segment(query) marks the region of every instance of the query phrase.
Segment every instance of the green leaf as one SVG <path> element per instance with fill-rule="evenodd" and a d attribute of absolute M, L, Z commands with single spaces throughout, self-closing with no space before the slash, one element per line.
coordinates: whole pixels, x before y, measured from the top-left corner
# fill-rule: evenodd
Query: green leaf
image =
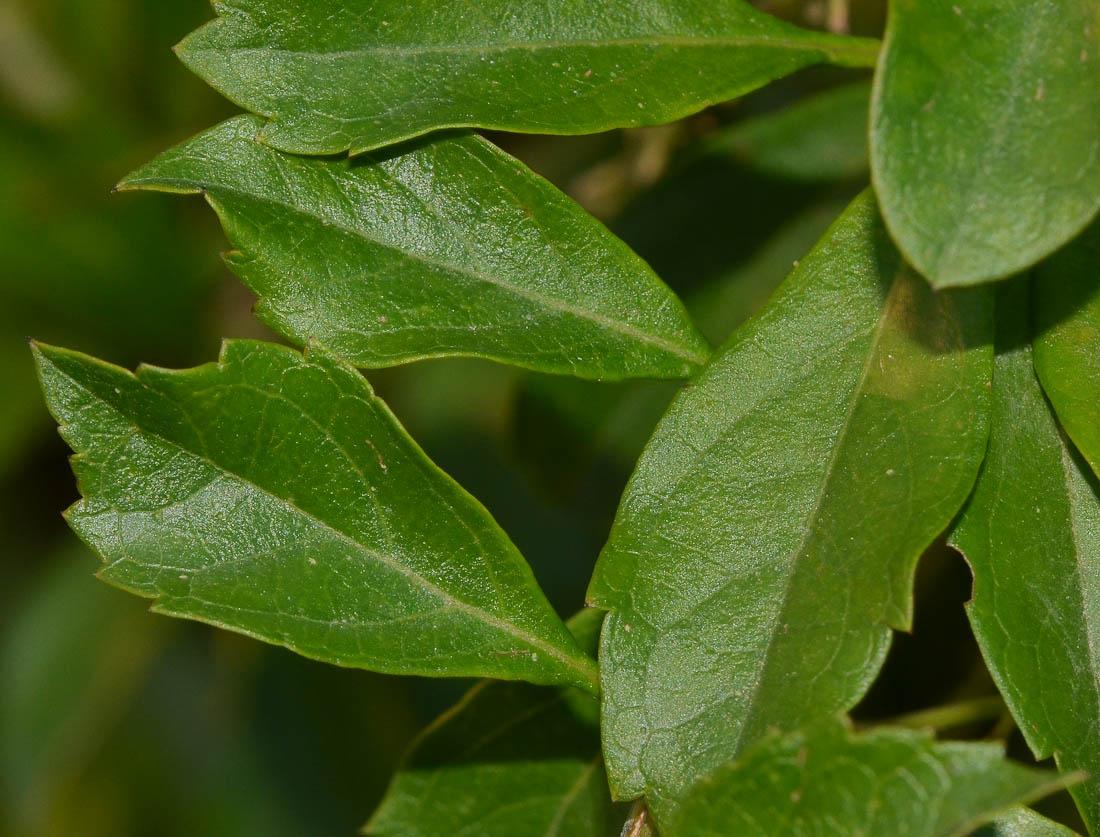
<path fill-rule="evenodd" d="M 742 0 L 548 0 L 482 0 L 474 6 L 448 0 L 235 0 L 213 3 L 219 17 L 185 39 L 176 50 L 186 65 L 235 103 L 272 119 L 263 132 L 263 142 L 296 153 L 362 152 L 441 128 L 471 126 L 535 133 L 576 134 L 673 121 L 715 103 L 731 99 L 803 67 L 827 61 L 846 66 L 873 66 L 878 42 L 798 29 L 755 9 Z"/>
<path fill-rule="evenodd" d="M 555 492 L 573 493 L 579 481 L 606 463 L 626 473 L 633 468 L 652 432 L 676 393 L 675 381 L 634 381 L 613 385 L 559 376 L 534 375 L 522 380 L 514 418 L 520 454 L 546 478 L 553 480 Z M 724 342 L 734 328 L 763 305 L 789 272 L 792 264 L 803 258 L 848 203 L 831 198 L 794 215 L 767 239 L 757 242 L 753 252 L 684 295 L 685 305 L 705 335 L 717 343 Z"/>
<path fill-rule="evenodd" d="M 1039 329 L 1034 344 L 1034 364 L 1042 385 L 1066 431 L 1095 473 L 1100 474 L 1100 223 L 1092 225 L 1081 237 L 1035 269 L 1034 302 Z"/>
<path fill-rule="evenodd" d="M 973 837 L 1074 837 L 1076 832 L 1027 808 L 1016 807 L 974 832 Z"/>
<path fill-rule="evenodd" d="M 834 196 L 793 213 L 774 229 L 768 237 L 760 240 L 747 258 L 725 270 L 714 279 L 684 295 L 685 305 L 704 335 L 716 344 L 724 343 L 733 330 L 764 305 L 790 271 L 813 247 L 850 202 L 851 193 Z"/>
<path fill-rule="evenodd" d="M 771 113 L 737 123 L 719 133 L 704 145 L 706 153 L 727 153 L 748 167 L 770 175 L 794 180 L 823 181 L 865 177 L 869 168 L 868 149 L 868 116 L 870 96 L 870 81 L 862 81 L 823 92 Z"/>
<path fill-rule="evenodd" d="M 590 696 L 568 689 L 550 691 L 529 685 L 481 681 L 453 708 L 430 725 L 414 742 L 394 778 L 385 799 L 364 830 L 370 835 L 416 837 L 547 835 L 612 835 L 625 817 L 610 800 L 600 749 L 597 702 Z M 581 645 L 595 650 L 603 612 L 586 609 L 568 623 Z"/>
<path fill-rule="evenodd" d="M 904 263 L 890 242 L 868 191 L 852 204 L 761 312 L 742 326 L 700 376 L 680 394 L 658 428 L 632 476 L 588 593 L 593 604 L 610 609 L 600 648 L 605 748 L 612 789 L 620 799 L 646 793 L 658 814 L 697 778 L 733 757 L 772 726 L 790 730 L 856 702 L 877 673 L 890 641 L 890 627 L 906 628 L 911 620 L 911 579 L 918 555 L 953 517 L 972 486 L 986 444 L 992 307 L 986 289 L 934 294 Z"/>
<path fill-rule="evenodd" d="M 233 119 L 176 147 L 128 177 L 119 187 L 203 194 L 218 214 L 236 251 L 227 258 L 231 267 L 260 298 L 257 314 L 276 331 L 301 344 L 314 337 L 357 366 L 376 367 L 443 355 L 475 355 L 539 370 L 593 378 L 686 377 L 704 361 L 710 350 L 675 296 L 631 250 L 553 186 L 478 136 L 447 137 L 369 160 L 308 159 L 282 154 L 255 141 L 263 120 L 249 116 Z"/>
<path fill-rule="evenodd" d="M 991 437 L 988 452 L 973 495 L 952 536 L 952 544 L 966 556 L 975 577 L 968 615 L 990 671 L 1033 752 L 1041 759 L 1052 755 L 1062 770 L 1084 769 L 1094 776 L 1072 790 L 1086 822 L 1095 830 L 1100 825 L 1100 740 L 1095 733 L 1100 722 L 1100 648 L 1095 627 L 1100 624 L 1100 494 L 1095 477 L 1062 435 L 1035 377 L 1028 337 L 1026 283 L 1021 281 L 1004 288 L 997 297 L 998 351 L 995 366 Z"/>
<path fill-rule="evenodd" d="M 964 834 L 1010 805 L 1037 799 L 1065 785 L 1056 775 L 1005 760 L 1001 745 L 953 742 L 938 743 L 925 733 L 886 728 L 855 736 L 840 722 L 835 720 L 783 737 L 768 737 L 738 761 L 722 767 L 693 787 L 674 818 L 661 829 L 666 836 L 809 834 L 881 835 L 904 834 L 916 837 L 947 837 Z"/>
<path fill-rule="evenodd" d="M 63 436 L 77 453 L 72 463 L 83 497 L 66 514 L 71 527 L 106 559 L 99 577 L 129 591 L 156 599 L 154 611 L 203 621 L 281 645 L 315 659 L 385 672 L 445 676 L 485 676 L 574 685 L 594 691 L 595 667 L 550 608 L 521 555 L 481 505 L 432 464 L 358 373 L 318 346 L 303 355 L 282 347 L 250 341 L 226 342 L 219 362 L 180 372 L 141 366 L 136 375 L 75 352 L 43 346 L 34 347 L 43 389 Z"/>
<path fill-rule="evenodd" d="M 872 107 L 871 150 L 873 178 L 886 223 L 908 260 L 937 287 L 965 285 L 998 279 L 1023 270 L 1057 249 L 1085 226 L 1100 207 L 1100 8 L 1094 0 L 892 0 L 885 42 L 876 77 Z"/>

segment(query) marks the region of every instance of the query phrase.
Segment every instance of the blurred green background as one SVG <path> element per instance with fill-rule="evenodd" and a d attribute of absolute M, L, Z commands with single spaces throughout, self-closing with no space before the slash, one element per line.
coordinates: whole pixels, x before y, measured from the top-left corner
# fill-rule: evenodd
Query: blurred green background
<path fill-rule="evenodd" d="M 38 395 L 25 337 L 76 348 L 122 364 L 192 365 L 214 359 L 221 336 L 270 336 L 250 317 L 250 296 L 220 265 L 223 236 L 201 200 L 109 193 L 121 176 L 159 151 L 232 114 L 234 109 L 186 71 L 168 48 L 211 15 L 205 0 L 0 0 L 0 595 L 0 833 L 15 835 L 310 835 L 354 833 L 379 799 L 403 748 L 420 727 L 456 699 L 468 683 L 382 676 L 327 667 L 225 632 L 148 614 L 143 602 L 94 580 L 97 561 L 67 530 L 58 513 L 77 497 L 62 445 Z M 630 242 L 685 299 L 715 343 L 758 306 L 866 180 L 866 76 L 817 69 L 676 125 L 578 138 L 491 137 L 563 188 Z M 675 386 L 648 382 L 609 386 L 530 374 L 487 363 L 457 360 L 422 363 L 369 376 L 428 453 L 487 505 L 530 560 L 552 601 L 565 615 L 577 609 L 629 470 Z M 992 691 L 958 607 L 970 585 L 964 566 L 940 551 L 922 565 L 916 635 L 898 641 L 883 680 L 859 711 L 872 719 Z M 809 26 L 828 24 L 829 3 L 774 2 L 760 4 Z M 881 32 L 882 3 L 852 3 L 850 25 L 862 35 Z M 780 108 L 822 92 L 833 98 L 778 119 Z"/>

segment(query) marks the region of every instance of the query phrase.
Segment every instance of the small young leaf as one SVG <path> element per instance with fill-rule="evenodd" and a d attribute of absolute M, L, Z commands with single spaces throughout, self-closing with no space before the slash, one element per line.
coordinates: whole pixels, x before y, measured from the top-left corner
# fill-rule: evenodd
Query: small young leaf
<path fill-rule="evenodd" d="M 853 736 L 840 721 L 833 720 L 793 734 L 763 740 L 738 761 L 722 767 L 692 788 L 675 816 L 661 828 L 666 837 L 696 837 L 730 835 L 817 834 L 912 835 L 916 837 L 949 837 L 965 834 L 1009 806 L 1043 797 L 1066 783 L 1055 774 L 1007 761 L 1000 745 L 953 742 L 938 743 L 921 732 L 885 728 Z"/>
<path fill-rule="evenodd" d="M 1028 286 L 1019 280 L 1001 290 L 997 298 L 997 351 L 989 448 L 976 488 L 952 535 L 952 543 L 966 556 L 975 577 L 968 615 L 990 671 L 1030 747 L 1039 759 L 1053 755 L 1061 770 L 1087 770 L 1092 776 L 1072 790 L 1086 822 L 1094 829 L 1100 827 L 1100 647 L 1095 630 L 1100 621 L 1100 497 L 1096 478 L 1063 436 L 1042 393 L 1033 368 L 1027 322 Z"/>
<path fill-rule="evenodd" d="M 299 158 L 265 147 L 255 139 L 263 120 L 248 116 L 233 119 L 170 150 L 125 179 L 120 187 L 203 194 L 221 219 L 235 252 L 228 259 L 230 266 L 260 298 L 257 313 L 270 327 L 301 344 L 314 337 L 357 366 L 377 367 L 443 355 L 479 356 L 544 371 L 604 379 L 687 376 L 705 360 L 710 348 L 694 328 L 678 299 L 627 246 L 542 178 L 477 135 L 455 136 L 420 143 L 403 153 L 362 160 Z"/>
<path fill-rule="evenodd" d="M 871 151 L 873 178 L 886 223 L 908 260 L 937 287 L 965 285 L 1001 278 L 1023 270 L 1058 248 L 1084 227 L 1100 208 L 1100 21 L 1095 0 L 892 0 L 884 47 L 877 72 L 872 107 Z"/>
<path fill-rule="evenodd" d="M 973 833 L 973 837 L 1076 837 L 1076 832 L 1025 807 L 1017 807 L 996 818 Z"/>
<path fill-rule="evenodd" d="M 1100 223 L 1095 223 L 1080 237 L 1035 270 L 1034 299 L 1039 328 L 1034 345 L 1034 364 L 1043 387 L 1052 404 L 1061 424 L 1096 474 L 1100 475 Z"/>
<path fill-rule="evenodd" d="M 600 749 L 597 703 L 592 697 L 569 690 L 550 691 L 529 685 L 483 681 L 473 688 L 460 703 L 429 726 L 412 745 L 385 798 L 365 828 L 367 835 L 424 837 L 544 835 L 548 837 L 613 834 L 626 816 L 610 800 Z M 568 623 L 581 646 L 595 650 L 603 613 L 586 609 Z"/>
<path fill-rule="evenodd" d="M 252 340 L 226 343 L 219 362 L 180 372 L 141 366 L 136 374 L 68 350 L 36 345 L 35 353 L 48 405 L 77 456 L 72 461 L 83 498 L 66 513 L 71 527 L 106 559 L 99 577 L 132 592 L 156 599 L 154 611 L 203 621 L 281 645 L 318 660 L 379 671 L 439 676 L 484 676 L 577 686 L 594 691 L 595 667 L 553 612 L 518 551 L 479 503 L 429 461 L 358 372 L 317 346 L 305 354 Z"/>
<path fill-rule="evenodd" d="M 708 141 L 703 148 L 708 153 L 728 153 L 750 168 L 775 176 L 797 180 L 815 181 L 865 177 L 869 167 L 867 134 L 871 82 L 862 81 L 829 90 L 771 113 L 735 124 Z"/>
<path fill-rule="evenodd" d="M 799 29 L 757 10 L 742 0 L 551 0 L 481 0 L 475 6 L 449 0 L 238 0 L 214 3 L 219 17 L 186 38 L 176 51 L 187 66 L 238 105 L 272 118 L 262 135 L 265 143 L 287 151 L 305 153 L 362 152 L 445 127 L 472 126 L 535 133 L 576 134 L 672 121 L 720 101 L 731 99 L 805 66 L 827 61 L 846 66 L 873 66 L 878 42 Z"/>
<path fill-rule="evenodd" d="M 907 628 L 911 618 L 911 577 L 918 556 L 956 513 L 972 486 L 986 444 L 991 353 L 991 303 L 985 289 L 935 294 L 903 261 L 891 244 L 868 191 L 846 211 L 760 313 L 742 326 L 700 376 L 680 394 L 658 428 L 633 475 L 588 592 L 591 601 L 610 610 L 600 648 L 605 749 L 612 788 L 620 799 L 645 793 L 659 812 L 698 777 L 730 759 L 771 727 L 791 729 L 856 703 L 878 670 L 890 641 L 890 627 Z"/>

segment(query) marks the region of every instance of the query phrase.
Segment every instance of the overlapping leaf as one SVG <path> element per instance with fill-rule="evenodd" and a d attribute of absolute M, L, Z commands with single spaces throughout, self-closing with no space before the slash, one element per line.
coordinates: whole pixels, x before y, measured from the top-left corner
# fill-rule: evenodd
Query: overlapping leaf
<path fill-rule="evenodd" d="M 415 742 L 394 777 L 385 799 L 365 829 L 367 834 L 424 837 L 543 835 L 549 837 L 580 835 L 613 835 L 626 816 L 610 801 L 600 748 L 597 704 L 593 698 L 569 689 L 550 691 L 527 685 L 483 681 L 473 688 L 460 703 L 425 730 Z M 587 609 L 568 623 L 580 645 L 594 654 L 603 613 Z"/>
<path fill-rule="evenodd" d="M 524 0 L 482 0 L 474 5 L 454 0 L 220 0 L 214 4 L 219 17 L 187 38 L 177 49 L 188 66 L 235 103 L 272 119 L 262 135 L 266 143 L 294 153 L 325 153 L 368 150 L 444 127 L 472 126 L 539 133 L 574 134 L 671 121 L 715 103 L 735 97 L 805 66 L 827 61 L 849 66 L 871 66 L 877 53 L 877 42 L 799 29 L 760 12 L 742 0 Z"/>
<path fill-rule="evenodd" d="M 1041 797 L 1060 787 L 1057 775 L 1007 761 L 1000 745 L 953 742 L 937 743 L 923 733 L 886 728 L 855 737 L 837 720 L 801 732 L 764 740 L 740 760 L 721 768 L 692 788 L 677 814 L 663 831 L 668 837 L 795 834 L 880 835 L 904 834 L 919 837 L 952 837 L 964 834 L 1009 806 Z"/>
<path fill-rule="evenodd" d="M 284 154 L 255 141 L 262 120 L 240 116 L 182 144 L 128 177 L 120 187 L 203 194 L 217 212 L 236 251 L 228 259 L 232 268 L 260 298 L 258 315 L 277 331 L 302 344 L 313 336 L 356 365 L 374 368 L 439 355 L 475 355 L 546 371 L 598 378 L 687 376 L 710 352 L 674 295 L 635 254 L 573 202 L 513 158 L 476 136 L 447 137 L 372 160 L 307 159 Z"/>
<path fill-rule="evenodd" d="M 1013 274 L 1035 263 L 1078 233 L 1100 209 L 1100 13 L 1094 0 L 893 0 L 873 97 L 871 143 L 874 182 L 888 227 L 911 263 L 937 287 L 972 284 Z"/>
<path fill-rule="evenodd" d="M 952 536 L 953 542 L 966 557 L 974 573 L 974 591 L 968 614 L 987 664 L 1032 750 L 1041 758 L 1053 755 L 1062 770 L 1087 770 L 1092 776 L 1073 790 L 1085 820 L 1094 829 L 1100 826 L 1100 634 L 1100 488 L 1094 475 L 1061 433 L 1034 374 L 1027 324 L 1027 287 L 1018 283 L 997 296 L 998 350 L 995 367 L 992 424 L 989 450 L 973 495 Z"/>
<path fill-rule="evenodd" d="M 869 168 L 867 133 L 870 96 L 870 81 L 862 81 L 829 90 L 771 113 L 738 123 L 719 133 L 704 145 L 708 153 L 728 153 L 752 169 L 777 177 L 811 181 L 864 177 Z"/>
<path fill-rule="evenodd" d="M 303 355 L 268 343 L 227 342 L 220 361 L 183 372 L 141 367 L 137 375 L 74 352 L 39 345 L 35 352 L 48 405 L 77 455 L 72 463 L 84 498 L 68 511 L 69 524 L 104 557 L 103 580 L 156 600 L 155 611 L 204 621 L 282 645 L 319 660 L 387 672 L 494 677 L 594 688 L 595 667 L 550 608 L 522 557 L 481 505 L 431 463 L 357 372 L 317 346 Z"/>
<path fill-rule="evenodd" d="M 1100 223 L 1096 223 L 1059 253 L 1036 268 L 1033 300 L 1039 328 L 1034 345 L 1034 363 L 1042 385 L 1067 433 L 1096 474 L 1100 475 Z"/>
<path fill-rule="evenodd" d="M 723 343 L 738 326 L 764 305 L 795 264 L 804 257 L 843 211 L 853 193 L 843 192 L 795 212 L 767 237 L 756 244 L 750 256 L 712 280 L 685 295 L 685 305 L 704 335 L 717 345 Z"/>
<path fill-rule="evenodd" d="M 531 376 L 522 382 L 515 420 L 521 453 L 548 476 L 554 473 L 559 491 L 590 471 L 594 462 L 614 463 L 615 470 L 629 473 L 677 390 L 672 382 L 633 381 L 617 386 L 560 376 Z M 805 255 L 842 211 L 847 202 L 830 198 L 797 214 L 767 239 L 757 242 L 750 257 L 739 260 L 730 252 L 731 268 L 684 295 L 685 305 L 706 337 L 717 344 L 723 342 L 738 325 L 759 309 L 787 275 L 792 264 Z"/>
<path fill-rule="evenodd" d="M 1076 837 L 1074 831 L 1027 808 L 1017 807 L 998 817 L 991 822 L 974 832 L 974 837 Z"/>
<path fill-rule="evenodd" d="M 792 728 L 856 702 L 877 671 L 888 646 L 891 626 L 903 629 L 910 621 L 912 572 L 919 553 L 950 521 L 970 490 L 985 447 L 991 355 L 991 308 L 986 290 L 934 294 L 893 249 L 867 192 L 851 206 L 757 316 L 746 323 L 670 408 L 637 466 L 591 584 L 590 601 L 609 610 L 600 649 L 605 749 L 612 788 L 621 799 L 645 793 L 660 813 L 698 777 L 727 761 L 771 727 Z"/>

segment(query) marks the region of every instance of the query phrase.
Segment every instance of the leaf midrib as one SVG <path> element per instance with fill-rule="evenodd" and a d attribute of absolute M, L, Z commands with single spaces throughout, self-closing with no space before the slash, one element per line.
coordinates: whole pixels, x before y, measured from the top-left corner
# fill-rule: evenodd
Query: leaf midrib
<path fill-rule="evenodd" d="M 224 475 L 254 489 L 258 492 L 279 502 L 369 557 L 405 576 L 455 609 L 466 614 L 551 656 L 581 674 L 586 684 L 592 685 L 598 682 L 592 666 L 583 666 L 559 649 L 523 631 L 513 624 L 456 597 L 390 556 L 369 547 L 325 521 L 306 511 L 293 502 L 222 466 L 210 458 L 193 452 L 181 443 L 144 428 L 129 415 L 100 397 L 51 361 L 55 368 L 90 398 L 121 417 L 140 434 L 152 437 Z M 147 387 L 136 375 L 132 378 Z M 158 599 L 167 594 L 159 592 Z M 163 393 L 148 388 L 164 397 Z"/>
<path fill-rule="evenodd" d="M 878 51 L 879 43 L 876 39 L 848 37 L 837 41 L 825 33 L 808 31 L 802 37 L 740 36 L 720 36 L 716 37 L 672 35 L 639 36 L 596 39 L 559 40 L 547 39 L 542 41 L 427 45 L 415 46 L 366 45 L 354 49 L 332 50 L 298 49 L 287 47 L 236 47 L 190 46 L 186 40 L 182 46 L 188 54 L 209 53 L 223 55 L 248 55 L 255 54 L 293 56 L 326 60 L 361 57 L 377 54 L 398 56 L 483 54 L 514 51 L 531 52 L 572 48 L 591 49 L 622 47 L 692 47 L 714 48 L 765 46 L 803 52 L 815 52 L 833 58 L 843 55 L 859 56 L 866 52 L 871 60 Z"/>
<path fill-rule="evenodd" d="M 873 330 L 867 356 L 852 392 L 852 396 L 838 432 L 837 438 L 825 467 L 820 487 L 811 510 L 805 520 L 803 535 L 789 557 L 790 572 L 786 576 L 779 607 L 776 612 L 767 646 L 762 654 L 742 724 L 738 732 L 734 752 L 740 752 L 745 734 L 753 723 L 761 695 L 762 687 L 778 632 L 774 629 L 781 621 L 790 600 L 798 563 L 812 534 L 817 530 L 815 523 L 819 515 L 833 479 L 839 457 L 851 427 L 853 417 L 863 392 L 883 334 L 885 325 L 893 311 L 892 298 L 899 284 L 901 271 L 897 270 Z"/>
<path fill-rule="evenodd" d="M 602 754 L 598 749 L 596 756 L 587 763 L 584 769 L 573 784 L 562 797 L 554 816 L 546 828 L 545 837 L 556 837 L 560 832 L 561 825 L 567 812 L 577 797 L 597 770 L 602 760 Z"/>
<path fill-rule="evenodd" d="M 422 253 L 411 251 L 377 238 L 337 220 L 277 198 L 248 192 L 237 187 L 220 184 L 213 186 L 198 185 L 196 181 L 179 179 L 201 192 L 217 213 L 218 207 L 211 194 L 216 192 L 258 201 L 313 219 L 325 229 L 334 229 L 370 244 L 441 271 L 460 274 L 470 279 L 488 284 L 554 311 L 571 315 L 591 322 L 627 337 L 653 346 L 697 366 L 704 364 L 707 357 L 695 353 L 662 337 L 644 332 L 631 324 L 616 320 L 598 312 L 518 286 L 471 268 L 445 262 Z M 257 252 L 258 257 L 267 259 L 262 250 Z M 171 182 L 170 178 L 162 178 L 160 182 Z M 398 329 L 391 329 L 389 333 L 394 333 Z"/>
<path fill-rule="evenodd" d="M 813 528 L 810 524 L 817 515 L 826 494 L 835 465 L 872 364 L 890 309 L 889 300 L 898 284 L 899 270 L 882 304 L 882 309 L 870 334 L 871 342 L 859 377 L 853 387 L 853 396 L 843 419 L 836 443 L 829 457 L 814 505 L 807 517 L 804 532 L 799 542 L 789 554 L 789 564 L 793 567 L 802 551 Z M 790 597 L 794 574 L 793 570 L 787 576 L 775 618 L 770 621 L 773 627 L 767 647 L 761 655 L 760 663 L 753 681 L 752 694 L 745 713 L 743 722 L 733 743 L 733 754 L 741 751 L 744 737 L 751 723 L 755 708 L 760 698 L 760 687 L 777 633 L 774 628 L 780 621 Z M 703 600 L 695 604 L 689 613 L 677 621 L 680 625 L 705 603 L 729 587 L 734 580 L 730 580 Z M 653 793 L 658 787 L 641 769 L 647 792 Z M 850 336 L 842 345 L 849 345 L 855 338 Z M 714 702 L 705 711 L 713 709 Z M 797 376 L 795 380 L 799 380 L 804 376 Z"/>

